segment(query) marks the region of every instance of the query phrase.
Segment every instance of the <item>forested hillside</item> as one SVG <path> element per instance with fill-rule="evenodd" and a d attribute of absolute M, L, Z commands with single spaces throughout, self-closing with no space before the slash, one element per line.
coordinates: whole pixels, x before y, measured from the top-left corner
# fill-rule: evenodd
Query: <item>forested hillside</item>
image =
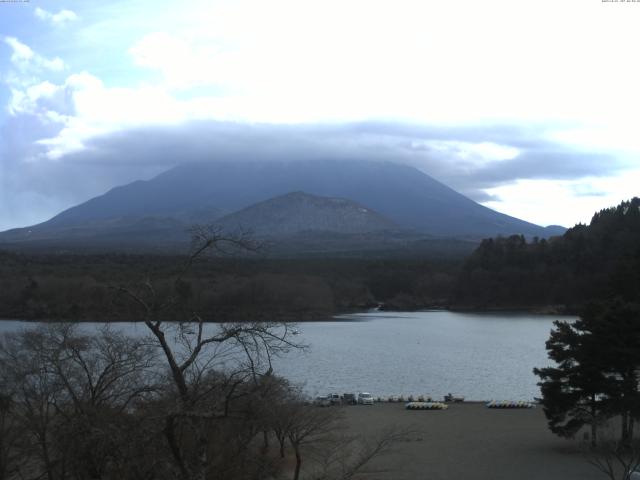
<path fill-rule="evenodd" d="M 337 313 L 360 311 L 385 303 L 388 308 L 412 309 L 445 304 L 449 297 L 463 257 L 449 256 L 436 259 L 350 258 L 306 258 L 295 259 L 205 258 L 182 280 L 180 291 L 187 308 L 202 312 L 207 321 L 238 320 L 304 320 L 326 318 Z M 133 284 L 149 279 L 159 292 L 170 291 L 186 257 L 162 255 L 95 254 L 91 255 L 37 254 L 20 254 L 0 251 L 0 318 L 38 320 L 136 320 L 135 304 L 125 301 L 117 291 L 117 286 Z M 185 312 L 167 311 L 167 319 L 184 318 Z"/>
<path fill-rule="evenodd" d="M 578 224 L 559 237 L 553 237 L 548 240 L 534 238 L 530 243 L 521 236 L 500 237 L 484 240 L 478 248 L 465 263 L 456 287 L 453 303 L 458 306 L 471 308 L 556 307 L 574 312 L 589 301 L 615 297 L 628 301 L 640 301 L 640 198 L 634 198 L 615 207 L 602 210 L 594 215 L 589 225 Z"/>

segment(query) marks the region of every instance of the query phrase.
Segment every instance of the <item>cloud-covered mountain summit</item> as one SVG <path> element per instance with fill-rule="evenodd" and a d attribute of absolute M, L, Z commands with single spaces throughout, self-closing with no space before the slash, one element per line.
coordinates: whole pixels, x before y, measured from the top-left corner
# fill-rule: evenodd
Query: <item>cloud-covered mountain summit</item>
<path fill-rule="evenodd" d="M 490 236 L 516 234 L 547 236 L 552 232 L 542 227 L 497 212 L 476 203 L 413 167 L 386 162 L 304 160 L 292 162 L 205 162 L 179 165 L 147 181 L 138 181 L 115 188 L 104 194 L 63 212 L 44 223 L 31 227 L 4 232 L 0 238 L 5 241 L 52 240 L 94 239 L 101 243 L 108 239 L 125 243 L 142 237 L 149 244 L 186 239 L 188 226 L 194 223 L 219 223 L 228 227 L 236 226 L 255 230 L 258 235 L 274 237 L 295 234 L 301 231 L 314 230 L 341 233 L 361 233 L 386 229 L 437 237 L 478 238 Z"/>

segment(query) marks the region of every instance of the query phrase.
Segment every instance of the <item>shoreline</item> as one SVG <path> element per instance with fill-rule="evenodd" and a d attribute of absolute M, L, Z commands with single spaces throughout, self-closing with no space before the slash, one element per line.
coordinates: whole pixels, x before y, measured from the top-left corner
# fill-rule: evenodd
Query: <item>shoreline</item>
<path fill-rule="evenodd" d="M 286 317 L 267 320 L 263 319 L 257 320 L 228 320 L 204 320 L 204 323 L 211 324 L 234 323 L 267 322 L 293 324 L 322 322 L 367 321 L 363 319 L 356 319 L 338 318 L 343 316 L 377 313 L 406 313 L 429 312 L 447 312 L 467 314 L 507 314 L 522 315 L 526 314 L 556 316 L 576 316 L 580 313 L 576 309 L 572 309 L 565 306 L 511 307 L 496 307 L 486 308 L 455 306 L 441 306 L 431 305 L 420 308 L 411 309 L 371 308 L 363 310 L 350 310 L 334 313 L 329 317 L 322 315 L 310 315 L 313 318 L 291 319 L 292 315 L 286 315 Z M 62 323 L 66 322 L 79 323 L 142 323 L 143 320 L 122 319 L 100 320 L 74 319 L 20 318 L 0 318 L 0 322 L 12 321 L 30 323 Z M 181 320 L 163 320 L 163 322 L 177 322 Z"/>

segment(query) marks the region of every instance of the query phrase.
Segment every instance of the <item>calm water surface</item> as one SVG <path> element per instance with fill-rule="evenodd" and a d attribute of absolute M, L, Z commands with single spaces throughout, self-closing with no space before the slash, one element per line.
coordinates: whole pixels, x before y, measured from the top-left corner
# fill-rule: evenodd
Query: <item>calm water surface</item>
<path fill-rule="evenodd" d="M 441 311 L 403 313 L 395 312 L 379 312 L 338 317 L 344 321 L 301 324 L 299 338 L 311 346 L 308 353 L 295 352 L 277 363 L 278 370 L 290 379 L 303 383 L 307 391 L 314 394 L 327 392 L 370 391 L 375 395 L 426 394 L 438 397 L 450 392 L 475 400 L 502 399 L 532 399 L 540 395 L 532 368 L 551 364 L 546 355 L 545 344 L 556 316 L 513 314 L 472 314 Z M 574 317 L 562 317 L 570 321 Z"/>
<path fill-rule="evenodd" d="M 377 396 L 429 394 L 436 398 L 450 392 L 475 400 L 502 399 L 529 400 L 540 395 L 532 368 L 551 364 L 545 352 L 545 344 L 554 319 L 574 320 L 574 317 L 519 314 L 492 314 L 458 313 L 443 311 L 421 312 L 378 312 L 339 316 L 334 321 L 302 323 L 298 325 L 299 334 L 293 339 L 310 346 L 306 352 L 294 351 L 274 362 L 276 372 L 303 386 L 306 392 L 313 395 L 335 392 L 369 391 Z M 33 325 L 25 322 L 3 321 L 0 325 L 0 332 L 15 330 Z M 144 324 L 116 324 L 131 334 L 146 334 Z M 95 324 L 87 324 L 84 328 L 95 328 Z"/>

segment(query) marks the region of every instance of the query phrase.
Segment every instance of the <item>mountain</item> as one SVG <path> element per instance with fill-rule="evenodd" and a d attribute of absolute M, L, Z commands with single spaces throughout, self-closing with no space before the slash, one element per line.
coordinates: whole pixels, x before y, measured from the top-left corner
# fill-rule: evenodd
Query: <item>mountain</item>
<path fill-rule="evenodd" d="M 256 236 L 280 237 L 293 235 L 305 232 L 331 232 L 341 234 L 354 234 L 388 230 L 397 230 L 398 226 L 392 221 L 365 207 L 347 199 L 323 197 L 308 194 L 304 192 L 293 192 L 254 204 L 217 220 L 215 224 L 228 231 L 240 229 L 249 227 Z"/>
<path fill-rule="evenodd" d="M 357 161 L 331 161 L 261 162 L 248 160 L 232 162 L 218 161 L 177 166 L 147 181 L 138 181 L 114 188 L 106 193 L 62 212 L 46 222 L 30 227 L 0 233 L 1 242 L 61 242 L 92 238 L 103 244 L 126 242 L 152 244 L 186 237 L 185 229 L 191 224 L 219 221 L 226 225 L 250 220 L 246 227 L 263 232 L 292 232 L 295 223 L 312 225 L 315 231 L 325 224 L 344 234 L 349 222 L 360 222 L 364 225 L 392 225 L 398 229 L 429 236 L 478 239 L 490 236 L 517 234 L 544 237 L 556 232 L 492 210 L 478 204 L 415 168 L 393 163 Z M 303 213 L 294 214 L 299 207 L 315 218 L 302 221 Z M 332 210 L 336 198 L 343 200 L 342 208 Z M 277 225 L 278 219 L 293 215 L 287 224 Z M 368 215 L 354 215 L 359 207 L 368 211 Z M 301 194 L 286 196 L 292 192 L 306 192 L 306 197 Z M 329 220 L 332 211 L 337 217 Z"/>
<path fill-rule="evenodd" d="M 545 238 L 546 238 L 554 236 L 560 236 L 564 234 L 567 230 L 567 228 L 562 226 L 556 225 L 549 225 L 544 228 L 544 230 L 545 234 L 540 237 Z"/>

